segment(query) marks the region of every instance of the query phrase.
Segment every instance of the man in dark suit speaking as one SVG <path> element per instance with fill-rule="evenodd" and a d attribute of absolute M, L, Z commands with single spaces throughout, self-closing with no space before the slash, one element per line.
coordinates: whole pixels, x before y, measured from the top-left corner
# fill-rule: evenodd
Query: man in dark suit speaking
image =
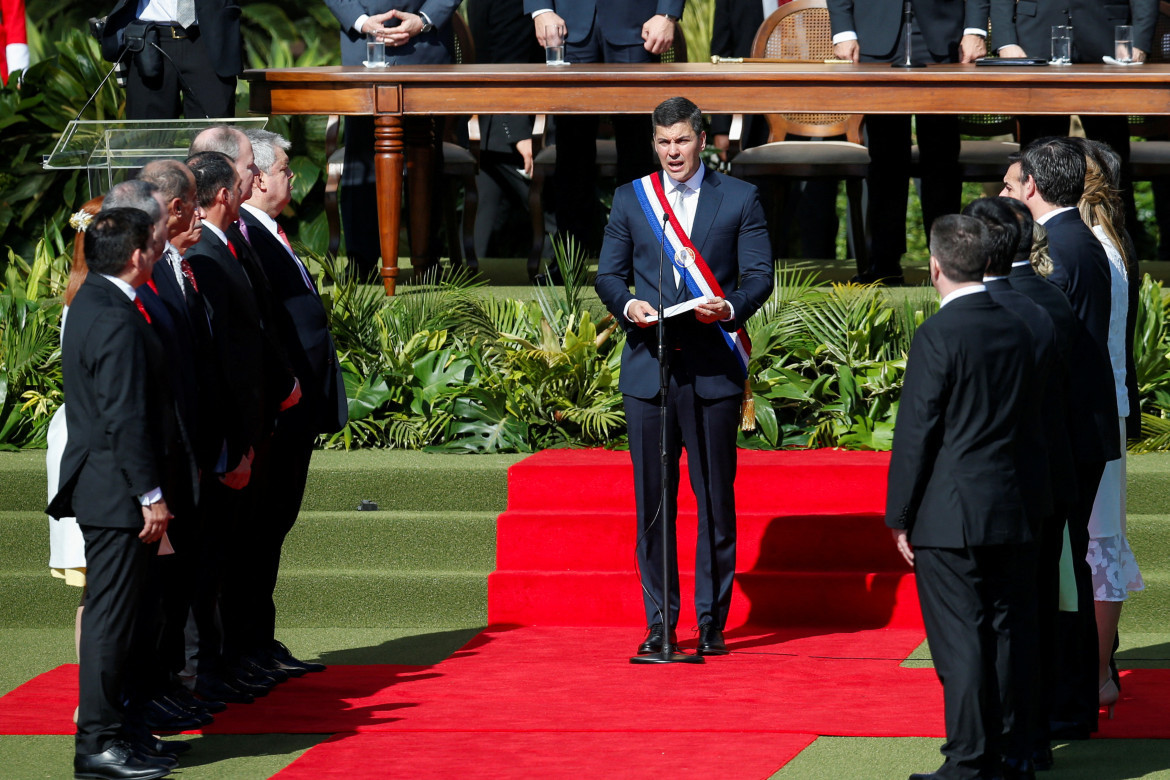
<path fill-rule="evenodd" d="M 638 528 L 638 555 L 649 635 L 637 652 L 647 654 L 662 651 L 664 642 L 673 645 L 679 603 L 677 557 L 671 567 L 670 625 L 664 624 L 659 603 L 664 573 L 660 526 L 651 531 L 656 521 L 668 523 L 673 539 L 681 446 L 687 448 L 691 483 L 699 503 L 695 598 L 700 654 L 724 654 L 723 631 L 730 606 L 735 559 L 735 512 L 733 486 L 736 468 L 736 438 L 750 346 L 742 329 L 748 318 L 766 301 L 773 287 L 773 262 L 763 213 L 755 186 L 704 169 L 700 156 L 706 141 L 698 106 L 680 96 L 661 103 L 653 112 L 654 146 L 663 169 L 617 189 L 599 261 L 595 290 L 627 332 L 620 379 L 634 469 Z M 697 306 L 666 318 L 665 333 L 669 370 L 667 437 L 669 473 L 661 474 L 658 447 L 660 428 L 656 319 L 669 306 L 689 301 Z M 665 507 L 659 505 L 663 479 L 667 480 L 669 501 Z"/>
<path fill-rule="evenodd" d="M 138 209 L 116 208 L 100 213 L 86 231 L 84 245 L 89 272 L 70 309 L 61 347 L 70 439 L 63 458 L 61 488 L 47 509 L 52 517 L 76 516 L 84 537 L 87 567 L 87 599 L 82 621 L 75 768 L 77 777 L 157 778 L 167 775 L 174 761 L 141 755 L 129 742 L 124 701 L 126 679 L 131 667 L 131 641 L 150 556 L 155 555 L 171 516 L 165 499 L 178 484 L 178 467 L 186 462 L 170 392 L 165 352 L 137 299 L 135 289 L 148 281 L 163 242 L 150 218 Z"/>
<path fill-rule="evenodd" d="M 1017 467 L 1017 448 L 1025 412 L 1034 390 L 1033 346 L 1027 329 L 1019 319 L 993 301 L 981 281 L 988 257 L 986 229 L 976 218 L 948 214 L 936 220 L 930 239 L 930 275 L 942 299 L 940 311 L 922 324 L 912 342 L 896 424 L 888 483 L 886 521 L 905 560 L 914 567 L 924 622 L 934 664 L 943 686 L 947 740 L 941 748 L 946 761 L 936 773 L 911 775 L 911 780 L 960 780 L 1001 777 L 1000 741 L 1005 730 L 999 691 L 1010 690 L 1010 614 L 1022 586 L 1033 576 L 1034 549 Z"/>

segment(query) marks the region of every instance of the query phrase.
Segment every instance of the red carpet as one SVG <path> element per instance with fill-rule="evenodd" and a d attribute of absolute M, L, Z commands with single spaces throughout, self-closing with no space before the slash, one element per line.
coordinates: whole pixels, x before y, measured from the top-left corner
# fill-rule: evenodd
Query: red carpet
<path fill-rule="evenodd" d="M 383 780 L 388 777 L 457 777 L 463 780 L 507 780 L 511 778 L 615 778 L 678 777 L 681 767 L 693 767 L 693 774 L 702 774 L 705 766 L 716 770 L 719 778 L 768 778 L 817 738 L 813 735 L 777 734 L 737 734 L 734 740 L 711 740 L 708 732 L 644 732 L 633 735 L 591 732 L 492 733 L 494 732 L 409 732 L 340 735 L 310 750 L 276 776 L 280 780 L 316 780 L 320 778 L 344 778 L 348 780 Z"/>
<path fill-rule="evenodd" d="M 733 655 L 699 665 L 635 666 L 628 663 L 644 621 L 633 559 L 632 471 L 626 453 L 564 451 L 535 454 L 510 469 L 509 507 L 498 523 L 498 569 L 489 579 L 489 614 L 494 626 L 437 666 L 340 666 L 290 681 L 251 705 L 233 705 L 205 731 L 224 734 L 307 733 L 338 735 L 305 754 L 279 774 L 281 778 L 484 777 L 633 777 L 707 763 L 728 778 L 767 778 L 820 735 L 887 737 L 943 737 L 942 691 L 933 670 L 901 668 L 900 663 L 924 640 L 912 576 L 899 560 L 881 518 L 888 455 L 869 453 L 741 453 L 738 489 L 740 541 L 737 590 L 727 638 Z M 76 666 L 66 665 L 41 675 L 0 699 L 0 734 L 71 734 L 77 682 Z M 1101 720 L 1100 738 L 1170 738 L 1164 703 L 1170 696 L 1170 670 L 1125 671 L 1125 690 L 1114 721 Z M 693 569 L 694 500 L 685 490 L 680 513 L 680 566 Z M 692 577 L 682 583 L 687 604 Z M 679 624 L 694 624 L 693 608 Z M 684 630 L 683 648 L 695 643 Z"/>
<path fill-rule="evenodd" d="M 817 450 L 802 452 L 741 451 L 736 484 L 738 540 L 737 583 L 728 626 L 810 626 L 840 629 L 922 626 L 912 574 L 898 556 L 882 519 L 889 454 Z M 645 618 L 634 563 L 635 520 L 632 465 L 626 452 L 549 450 L 527 458 L 509 470 L 509 506 L 497 522 L 497 569 L 489 578 L 489 623 L 497 624 L 585 626 L 644 626 Z M 694 496 L 688 485 L 680 492 L 678 533 L 683 608 L 679 625 L 693 625 L 693 563 L 697 521 Z"/>

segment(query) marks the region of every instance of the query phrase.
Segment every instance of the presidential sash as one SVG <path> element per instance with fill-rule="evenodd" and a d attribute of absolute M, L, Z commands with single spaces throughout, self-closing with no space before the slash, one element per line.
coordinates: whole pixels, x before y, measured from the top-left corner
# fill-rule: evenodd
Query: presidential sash
<path fill-rule="evenodd" d="M 682 227 L 670 205 L 659 174 L 654 173 L 633 182 L 634 190 L 644 214 L 659 243 L 665 247 L 665 253 L 673 262 L 691 297 L 725 297 L 721 287 L 707 264 Z M 743 378 L 747 379 L 751 346 L 746 331 L 742 328 L 732 333 L 719 326 L 718 330 L 739 365 Z"/>

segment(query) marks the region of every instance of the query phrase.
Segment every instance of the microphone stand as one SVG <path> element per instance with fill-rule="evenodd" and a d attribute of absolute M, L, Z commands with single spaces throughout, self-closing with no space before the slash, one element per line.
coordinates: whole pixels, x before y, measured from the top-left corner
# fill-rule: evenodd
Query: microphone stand
<path fill-rule="evenodd" d="M 665 313 L 663 295 L 663 274 L 666 236 L 665 232 L 669 216 L 664 212 L 660 246 L 658 276 L 658 319 L 656 324 L 657 344 L 657 356 L 660 370 L 659 415 L 660 420 L 659 459 L 661 494 L 659 498 L 663 557 L 662 568 L 662 591 L 661 614 L 663 623 L 663 643 L 660 652 L 630 657 L 631 664 L 705 663 L 704 658 L 697 654 L 686 654 L 673 651 L 671 642 L 670 593 L 671 550 L 669 544 L 669 530 L 666 518 L 669 493 L 668 472 L 668 439 L 667 426 L 668 412 L 669 364 L 665 341 Z"/>
<path fill-rule="evenodd" d="M 900 62 L 891 63 L 891 67 L 898 68 L 920 68 L 926 65 L 922 63 L 916 63 L 912 61 L 911 47 L 913 12 L 911 0 L 905 0 L 903 7 L 902 21 L 903 35 L 904 59 Z"/>

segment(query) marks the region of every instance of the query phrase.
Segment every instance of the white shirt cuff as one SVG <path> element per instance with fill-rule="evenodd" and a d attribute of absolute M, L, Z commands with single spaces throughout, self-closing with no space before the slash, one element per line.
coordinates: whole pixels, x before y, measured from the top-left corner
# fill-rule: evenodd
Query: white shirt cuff
<path fill-rule="evenodd" d="M 159 502 L 163 499 L 161 488 L 157 487 L 139 496 L 138 499 L 142 506 L 148 506 Z"/>
<path fill-rule="evenodd" d="M 6 45 L 6 58 L 8 73 L 18 70 L 27 70 L 29 63 L 29 50 L 27 45 L 22 43 L 14 43 Z"/>
<path fill-rule="evenodd" d="M 629 316 L 630 307 L 637 299 L 632 299 L 623 307 L 623 315 L 628 321 L 633 322 L 633 318 Z"/>
<path fill-rule="evenodd" d="M 850 41 L 859 39 L 856 31 L 845 31 L 832 36 L 832 43 L 835 45 L 839 43 Z"/>
<path fill-rule="evenodd" d="M 531 17 L 534 19 L 539 16 L 543 14 L 553 12 L 553 8 L 545 8 L 532 12 Z"/>
<path fill-rule="evenodd" d="M 353 29 L 359 34 L 364 35 L 363 27 L 370 17 L 366 14 L 361 14 L 356 20 L 353 25 Z"/>
<path fill-rule="evenodd" d="M 729 314 L 720 321 L 723 322 L 727 322 L 735 320 L 735 315 L 734 306 L 730 302 L 725 300 L 729 308 Z"/>
<path fill-rule="evenodd" d="M 965 28 L 963 35 L 975 35 L 986 38 L 988 34 L 986 30 L 981 29 L 977 28 Z"/>

